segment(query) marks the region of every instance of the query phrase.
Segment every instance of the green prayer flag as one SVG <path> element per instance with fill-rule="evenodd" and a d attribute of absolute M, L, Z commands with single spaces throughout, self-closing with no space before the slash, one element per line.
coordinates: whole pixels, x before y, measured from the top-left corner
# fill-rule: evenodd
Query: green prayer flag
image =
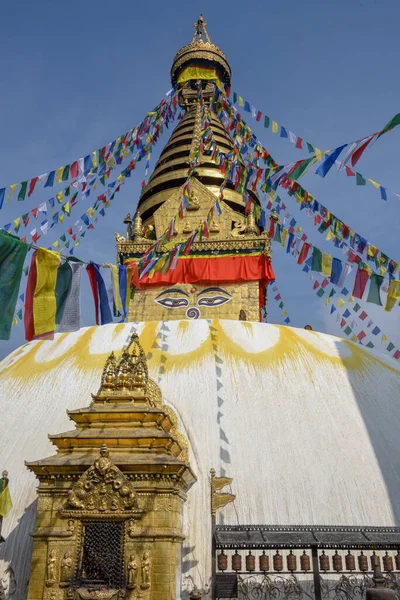
<path fill-rule="evenodd" d="M 67 260 L 57 270 L 57 275 L 55 291 L 56 305 L 56 324 L 60 323 L 64 312 L 66 301 L 68 297 L 72 279 L 72 270 Z"/>
<path fill-rule="evenodd" d="M 366 347 L 370 348 L 374 348 L 374 345 L 371 341 L 367 343 L 366 346 Z"/>
<path fill-rule="evenodd" d="M 20 319 L 18 320 L 22 320 L 22 318 L 23 312 L 21 308 L 17 313 L 16 312 L 18 318 Z"/>
<path fill-rule="evenodd" d="M 352 331 L 352 329 L 348 326 L 346 326 L 346 328 L 344 330 L 345 335 L 349 336 Z"/>
<path fill-rule="evenodd" d="M 395 347 L 395 345 L 391 342 L 390 342 L 387 347 L 387 349 L 390 353 Z"/>
<path fill-rule="evenodd" d="M 324 233 L 328 228 L 329 226 L 327 222 L 325 221 L 323 221 L 319 227 L 317 231 L 320 233 Z"/>
<path fill-rule="evenodd" d="M 383 276 L 373 273 L 370 278 L 370 284 L 368 296 L 366 302 L 373 303 L 382 306 L 380 295 L 380 289 L 383 282 Z"/>
<path fill-rule="evenodd" d="M 329 297 L 333 297 L 336 293 L 336 292 L 332 287 L 331 293 L 330 291 Z"/>
<path fill-rule="evenodd" d="M 0 314 L 0 339 L 6 340 L 10 339 L 11 328 L 15 310 L 24 263 L 28 248 L 28 245 L 22 242 L 18 238 L 6 234 L 0 233 L 0 305 L 1 309 Z"/>
<path fill-rule="evenodd" d="M 294 180 L 295 180 L 302 176 L 311 162 L 314 160 L 314 156 L 311 157 L 302 161 L 300 165 L 289 174 L 289 177 Z"/>
<path fill-rule="evenodd" d="M 275 232 L 273 240 L 274 241 L 281 243 L 281 225 L 277 223 L 275 227 Z"/>
<path fill-rule="evenodd" d="M 322 270 L 322 253 L 320 249 L 314 246 L 313 249 L 312 259 L 311 270 L 321 272 Z"/>
<path fill-rule="evenodd" d="M 306 141 L 307 148 L 310 153 L 315 153 L 315 149 L 312 144 L 311 144 L 307 142 Z"/>
<path fill-rule="evenodd" d="M 236 104 L 237 100 L 237 93 L 235 92 L 233 92 L 233 103 Z"/>
<path fill-rule="evenodd" d="M 366 185 L 366 181 L 360 173 L 356 172 L 356 185 Z"/>
<path fill-rule="evenodd" d="M 69 186 L 65 189 L 64 194 L 67 198 L 70 194 L 70 186 Z"/>
<path fill-rule="evenodd" d="M 19 201 L 23 201 L 25 198 L 27 190 L 28 181 L 25 181 L 21 182 L 21 188 L 18 195 L 18 199 Z"/>
<path fill-rule="evenodd" d="M 67 235 L 63 234 L 60 236 L 60 239 L 64 242 L 66 242 L 66 236 Z"/>
<path fill-rule="evenodd" d="M 353 308 L 354 313 L 355 312 L 358 312 L 360 310 L 361 306 L 356 302 Z"/>
<path fill-rule="evenodd" d="M 283 308 L 284 304 L 283 306 L 283 302 L 280 302 L 278 306 L 280 307 L 278 308 Z"/>
<path fill-rule="evenodd" d="M 395 127 L 400 124 L 400 113 L 399 113 L 393 117 L 381 131 L 379 134 L 378 138 L 382 135 L 386 133 Z"/>
<path fill-rule="evenodd" d="M 70 241 L 68 241 L 65 243 L 65 247 L 68 249 L 70 245 Z"/>
<path fill-rule="evenodd" d="M 264 126 L 265 128 L 269 128 L 270 122 L 270 118 L 267 116 L 265 116 L 264 121 Z"/>
<path fill-rule="evenodd" d="M 69 179 L 70 165 L 65 165 L 62 174 L 62 181 L 67 181 Z"/>
<path fill-rule="evenodd" d="M 325 293 L 324 289 L 323 289 L 320 287 L 316 293 L 317 296 L 322 297 Z"/>

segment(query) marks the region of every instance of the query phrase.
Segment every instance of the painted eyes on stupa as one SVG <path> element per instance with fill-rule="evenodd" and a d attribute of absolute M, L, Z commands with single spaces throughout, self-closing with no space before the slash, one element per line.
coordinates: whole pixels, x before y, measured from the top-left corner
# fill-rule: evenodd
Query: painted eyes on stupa
<path fill-rule="evenodd" d="M 198 300 L 197 305 L 202 306 L 213 307 L 222 305 L 231 300 L 231 298 L 230 297 L 222 296 L 215 296 L 213 297 L 203 297 Z"/>
<path fill-rule="evenodd" d="M 169 308 L 178 308 L 185 307 L 189 305 L 189 300 L 186 298 L 177 298 L 166 297 L 162 298 L 156 299 L 156 302 L 160 305 Z"/>

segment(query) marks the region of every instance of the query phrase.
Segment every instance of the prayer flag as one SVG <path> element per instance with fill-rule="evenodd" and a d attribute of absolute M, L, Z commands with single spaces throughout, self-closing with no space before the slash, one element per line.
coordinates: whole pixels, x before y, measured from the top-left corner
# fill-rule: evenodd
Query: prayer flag
<path fill-rule="evenodd" d="M 392 279 L 390 282 L 388 293 L 386 301 L 385 311 L 389 312 L 390 311 L 391 311 L 398 298 L 400 298 L 400 281 Z"/>
<path fill-rule="evenodd" d="M 19 201 L 23 201 L 25 198 L 25 197 L 27 190 L 28 181 L 23 181 L 21 184 L 21 188 L 18 195 L 18 199 Z"/>
<path fill-rule="evenodd" d="M 337 148 L 328 154 L 322 164 L 317 168 L 316 174 L 320 175 L 321 177 L 325 177 L 339 156 L 342 151 L 347 145 L 344 145 Z"/>
<path fill-rule="evenodd" d="M 70 266 L 68 261 L 66 261 L 58 267 L 57 272 L 57 276 L 55 289 L 56 305 L 56 315 L 55 320 L 56 324 L 60 324 L 61 322 L 72 279 L 72 270 Z"/>
<path fill-rule="evenodd" d="M 54 332 L 55 328 L 56 306 L 55 290 L 58 266 L 60 257 L 58 253 L 41 248 L 37 250 L 36 263 L 36 284 L 33 299 L 33 319 L 35 336 L 39 336 L 49 333 Z"/>
<path fill-rule="evenodd" d="M 312 259 L 311 270 L 321 272 L 322 268 L 322 253 L 320 249 L 314 246 L 313 249 Z"/>
<path fill-rule="evenodd" d="M 359 268 L 358 267 L 353 290 L 352 296 L 358 298 L 362 299 L 365 289 L 367 283 L 369 278 L 369 274 L 367 270 Z"/>
<path fill-rule="evenodd" d="M 58 328 L 58 332 L 70 332 L 79 330 L 80 326 L 80 294 L 81 272 L 82 263 L 75 260 L 77 259 L 70 258 L 69 261 L 70 268 L 72 272 L 72 276 L 67 297 L 65 301 L 63 313 L 60 324 Z"/>
<path fill-rule="evenodd" d="M 366 181 L 360 173 L 356 172 L 356 185 L 366 185 Z"/>
<path fill-rule="evenodd" d="M 326 253 L 322 253 L 322 272 L 325 276 L 330 277 L 331 277 L 332 267 L 332 256 Z"/>
<path fill-rule="evenodd" d="M 0 304 L 1 308 L 0 315 L 0 339 L 6 340 L 10 339 L 11 328 L 22 274 L 24 261 L 29 247 L 13 236 L 0 232 Z"/>
<path fill-rule="evenodd" d="M 54 184 L 55 175 L 55 171 L 51 171 L 48 176 L 45 184 L 44 187 L 52 187 Z"/>
<path fill-rule="evenodd" d="M 310 248 L 311 248 L 311 244 L 307 242 L 304 242 L 303 246 L 300 253 L 297 263 L 300 265 L 304 263 L 306 259 Z"/>
<path fill-rule="evenodd" d="M 393 117 L 385 126 L 381 131 L 378 136 L 378 138 L 400 124 L 400 113 L 399 113 Z"/>
<path fill-rule="evenodd" d="M 370 286 L 368 296 L 366 302 L 373 303 L 382 306 L 380 295 L 380 289 L 383 282 L 383 276 L 373 273 L 370 278 Z"/>

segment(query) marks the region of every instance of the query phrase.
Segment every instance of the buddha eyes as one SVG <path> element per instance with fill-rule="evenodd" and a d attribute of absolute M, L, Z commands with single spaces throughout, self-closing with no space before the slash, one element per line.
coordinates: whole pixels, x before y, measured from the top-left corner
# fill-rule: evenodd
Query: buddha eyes
<path fill-rule="evenodd" d="M 179 298 L 165 297 L 163 298 L 155 300 L 158 304 L 168 308 L 176 308 L 185 307 L 189 305 L 189 300 L 186 298 Z"/>
<path fill-rule="evenodd" d="M 227 302 L 232 299 L 231 298 L 223 296 L 215 296 L 211 297 L 203 297 L 198 300 L 198 305 L 201 306 L 205 306 L 212 307 L 219 306 Z"/>

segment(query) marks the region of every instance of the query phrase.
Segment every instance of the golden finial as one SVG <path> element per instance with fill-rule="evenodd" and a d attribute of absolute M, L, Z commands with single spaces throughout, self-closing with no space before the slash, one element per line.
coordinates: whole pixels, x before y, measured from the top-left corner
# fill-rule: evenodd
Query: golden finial
<path fill-rule="evenodd" d="M 210 470 L 211 478 L 211 512 L 214 517 L 218 509 L 222 508 L 235 500 L 236 496 L 232 494 L 223 492 L 223 493 L 218 491 L 224 488 L 232 483 L 233 479 L 228 477 L 216 477 L 216 471 L 213 469 Z"/>
<path fill-rule="evenodd" d="M 143 237 L 143 232 L 142 221 L 139 210 L 138 210 L 135 215 L 133 223 L 133 227 L 132 236 L 134 240 Z"/>
<path fill-rule="evenodd" d="M 127 228 L 127 240 L 129 241 L 132 237 L 132 219 L 130 214 L 129 211 L 123 222 L 126 224 Z"/>
<path fill-rule="evenodd" d="M 195 31 L 193 36 L 192 43 L 196 41 L 203 41 L 203 35 L 205 36 L 206 40 L 210 43 L 212 42 L 211 41 L 208 34 L 206 29 L 206 25 L 209 23 L 203 19 L 203 15 L 201 13 L 197 21 L 192 25 L 195 27 Z"/>

